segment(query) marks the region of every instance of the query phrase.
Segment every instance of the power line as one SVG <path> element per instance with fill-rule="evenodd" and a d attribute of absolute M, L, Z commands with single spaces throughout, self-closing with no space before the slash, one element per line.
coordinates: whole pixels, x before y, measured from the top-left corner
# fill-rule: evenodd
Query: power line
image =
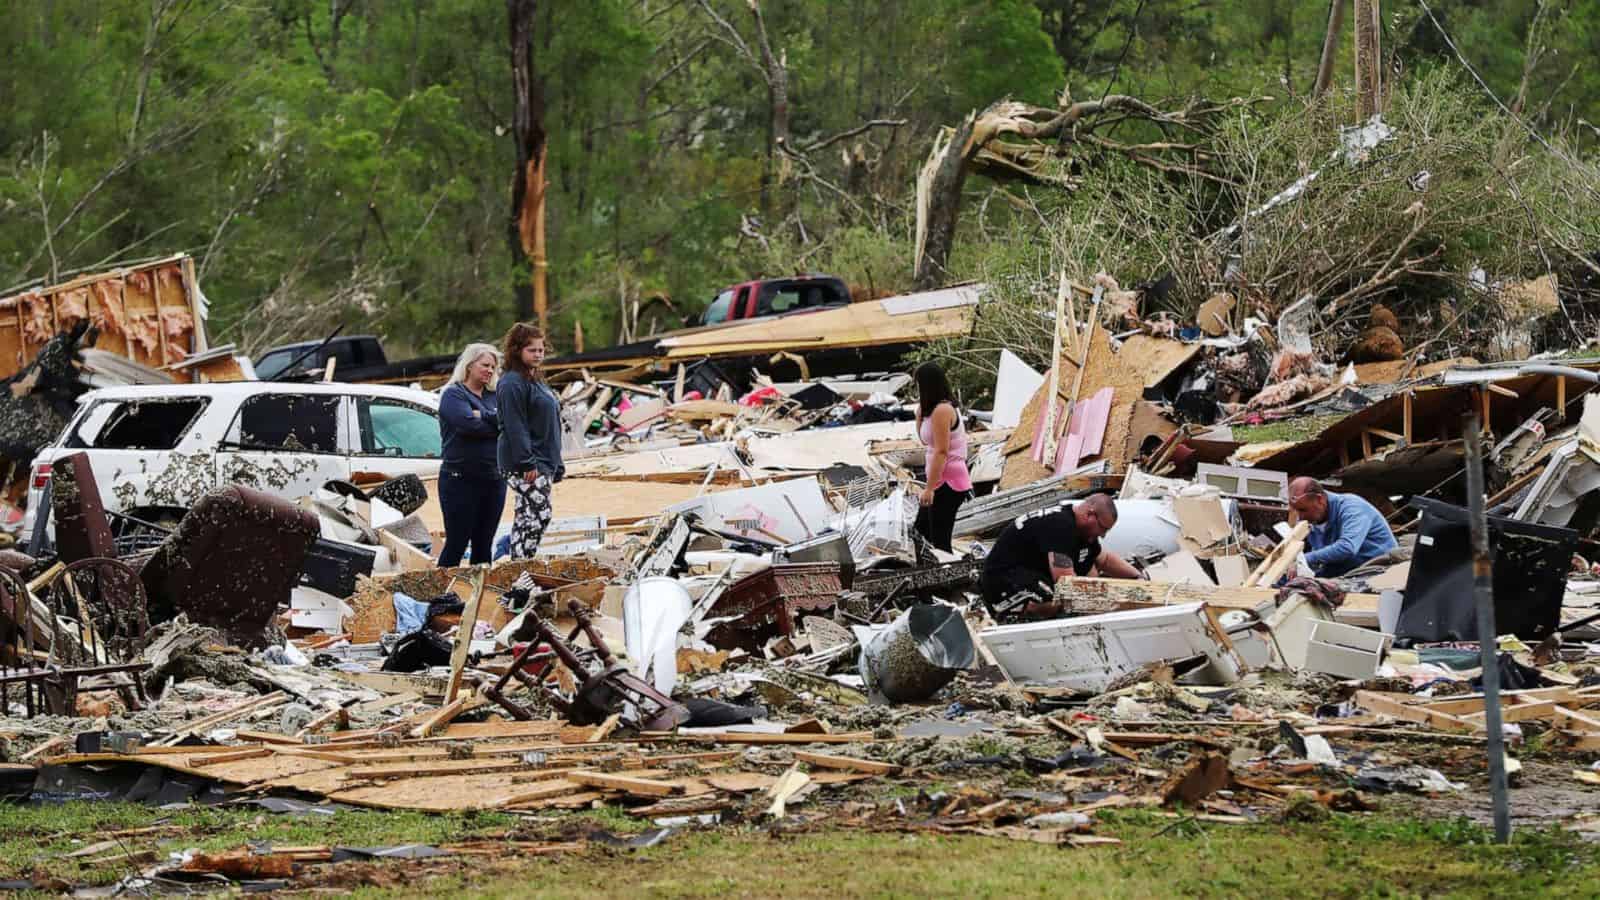
<path fill-rule="evenodd" d="M 1580 164 L 1566 153 L 1552 145 L 1531 125 L 1505 105 L 1465 57 L 1433 12 L 1425 0 L 1416 0 L 1460 63 L 1468 72 L 1491 100 L 1509 117 L 1524 129 L 1536 141 L 1553 155 L 1575 168 L 1579 168 Z M 1585 187 L 1592 193 L 1600 194 L 1594 187 L 1585 183 Z"/>

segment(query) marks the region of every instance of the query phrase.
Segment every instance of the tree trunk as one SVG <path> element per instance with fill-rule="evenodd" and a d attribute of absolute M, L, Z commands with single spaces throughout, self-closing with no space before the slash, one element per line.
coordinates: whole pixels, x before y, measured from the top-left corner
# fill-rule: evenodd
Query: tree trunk
<path fill-rule="evenodd" d="M 1320 98 L 1330 86 L 1343 24 L 1346 0 L 1331 0 L 1328 22 L 1316 79 L 1312 94 L 1313 99 Z"/>
<path fill-rule="evenodd" d="M 786 54 L 774 55 L 758 0 L 747 0 L 753 17 L 762 65 L 768 90 L 769 120 L 768 119 L 766 158 L 761 181 L 760 204 L 764 217 L 771 218 L 771 198 L 776 172 L 780 165 L 780 155 L 789 138 L 789 101 L 787 89 Z"/>
<path fill-rule="evenodd" d="M 943 148 L 935 147 L 935 152 L 926 163 L 918 179 L 917 216 L 917 254 L 913 280 L 914 290 L 928 290 L 938 287 L 946 277 L 948 260 L 953 244 L 960 211 L 961 197 L 967 170 L 966 150 L 973 136 L 975 116 L 971 115 L 955 130 Z"/>
<path fill-rule="evenodd" d="M 515 266 L 529 265 L 532 283 L 527 290 L 515 289 L 514 310 L 521 321 L 537 315 L 541 329 L 546 327 L 544 235 L 544 203 L 546 179 L 545 85 L 536 68 L 533 37 L 537 0 L 507 0 L 512 75 L 515 106 L 512 128 L 516 152 L 510 213 L 507 225 L 507 243 Z"/>
<path fill-rule="evenodd" d="M 1355 8 L 1355 72 L 1358 90 L 1360 119 L 1365 121 L 1378 112 L 1381 103 L 1382 89 L 1382 65 L 1380 43 L 1380 13 L 1378 0 L 1354 0 Z"/>

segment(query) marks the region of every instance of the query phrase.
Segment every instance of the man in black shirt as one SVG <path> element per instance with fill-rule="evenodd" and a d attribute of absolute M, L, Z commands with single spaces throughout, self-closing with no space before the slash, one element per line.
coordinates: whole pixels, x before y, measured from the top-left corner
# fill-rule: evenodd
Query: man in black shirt
<path fill-rule="evenodd" d="M 1020 516 L 1003 531 L 985 560 L 981 583 L 986 604 L 998 622 L 1048 618 L 1061 615 L 1062 605 L 1054 599 L 1054 584 L 1059 578 L 1074 574 L 1082 576 L 1094 573 L 1116 578 L 1141 578 L 1141 573 L 1117 555 L 1102 549 L 1099 540 L 1117 521 L 1116 505 L 1109 495 L 1095 494 L 1074 503 L 1064 503 Z"/>

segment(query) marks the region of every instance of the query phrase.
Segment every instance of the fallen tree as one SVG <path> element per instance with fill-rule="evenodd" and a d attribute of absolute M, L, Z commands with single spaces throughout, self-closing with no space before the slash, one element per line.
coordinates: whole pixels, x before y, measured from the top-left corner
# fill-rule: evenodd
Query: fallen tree
<path fill-rule="evenodd" d="M 1056 110 L 1003 99 L 968 117 L 961 125 L 941 132 L 918 177 L 916 202 L 917 224 L 915 288 L 929 290 L 947 278 L 948 261 L 955 237 L 966 176 L 973 172 L 1000 181 L 1016 181 L 1074 191 L 1084 182 L 1078 171 L 1085 154 L 1117 154 L 1157 171 L 1232 184 L 1207 170 L 1210 157 L 1202 140 L 1210 131 L 1215 114 L 1233 105 L 1196 101 L 1181 109 L 1165 111 L 1135 97 L 1120 94 L 1108 95 L 1099 100 L 1073 102 L 1065 91 Z M 1196 139 L 1126 142 L 1107 135 L 1128 120 L 1142 120 L 1165 132 L 1188 133 Z"/>

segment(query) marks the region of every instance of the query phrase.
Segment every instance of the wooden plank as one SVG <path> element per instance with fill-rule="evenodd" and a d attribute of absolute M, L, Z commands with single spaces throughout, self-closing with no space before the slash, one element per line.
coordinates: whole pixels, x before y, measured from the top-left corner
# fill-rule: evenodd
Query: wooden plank
<path fill-rule="evenodd" d="M 197 767 L 201 767 L 250 759 L 266 757 L 272 755 L 273 751 L 263 745 L 227 753 L 211 754 L 201 757 L 191 758 L 189 765 Z"/>
<path fill-rule="evenodd" d="M 1244 587 L 1266 586 L 1270 587 L 1295 560 L 1309 531 L 1309 522 L 1301 521 L 1291 530 L 1290 534 L 1274 548 L 1250 574 L 1244 581 Z"/>
<path fill-rule="evenodd" d="M 878 740 L 871 731 L 828 734 L 800 734 L 744 732 L 718 732 L 683 734 L 659 732 L 643 732 L 640 736 L 640 741 L 677 741 L 734 744 L 799 744 L 816 743 L 835 744 L 872 742 Z"/>
<path fill-rule="evenodd" d="M 474 572 L 472 583 L 472 594 L 463 611 L 451 658 L 451 670 L 444 698 L 447 706 L 457 700 L 462 677 L 478 615 L 484 589 L 486 573 L 482 568 Z"/>
<path fill-rule="evenodd" d="M 414 738 L 421 738 L 429 735 L 438 727 L 447 723 L 465 709 L 470 697 L 458 697 L 434 712 L 409 731 L 408 736 Z"/>
<path fill-rule="evenodd" d="M 793 755 L 795 760 L 805 762 L 816 767 L 880 775 L 892 775 L 901 771 L 899 766 L 879 761 L 824 754 L 806 751 L 795 751 Z"/>
<path fill-rule="evenodd" d="M 632 796 L 655 797 L 663 797 L 682 793 L 684 789 L 682 785 L 666 782 L 589 770 L 577 770 L 568 775 L 566 779 L 580 785 L 624 792 Z"/>
<path fill-rule="evenodd" d="M 403 571 L 418 571 L 434 568 L 436 564 L 433 558 L 390 532 L 381 529 L 376 531 L 381 546 L 389 550 L 395 561 Z"/>
<path fill-rule="evenodd" d="M 1508 704 L 1502 704 L 1501 712 L 1502 722 L 1515 722 L 1544 719 L 1553 716 L 1555 709 L 1561 704 L 1557 699 L 1548 701 Z M 1460 715 L 1462 719 L 1474 722 L 1480 728 L 1485 728 L 1486 711 L 1481 710 Z"/>
<path fill-rule="evenodd" d="M 1600 735 L 1600 718 L 1589 716 L 1564 706 L 1557 705 L 1553 711 L 1552 722 L 1560 730 L 1592 732 Z"/>
<path fill-rule="evenodd" d="M 1501 692 L 1502 707 L 1546 701 L 1566 703 L 1575 703 L 1586 699 L 1571 687 L 1553 687 Z M 1470 713 L 1483 713 L 1485 696 L 1481 694 L 1471 694 L 1435 700 L 1419 698 L 1420 704 L 1434 710 L 1454 715 Z"/>
<path fill-rule="evenodd" d="M 1477 724 L 1463 718 L 1429 709 L 1425 706 L 1407 704 L 1381 692 L 1358 690 L 1355 696 L 1356 703 L 1365 708 L 1399 719 L 1425 725 L 1442 730 L 1471 732 L 1480 728 Z"/>

